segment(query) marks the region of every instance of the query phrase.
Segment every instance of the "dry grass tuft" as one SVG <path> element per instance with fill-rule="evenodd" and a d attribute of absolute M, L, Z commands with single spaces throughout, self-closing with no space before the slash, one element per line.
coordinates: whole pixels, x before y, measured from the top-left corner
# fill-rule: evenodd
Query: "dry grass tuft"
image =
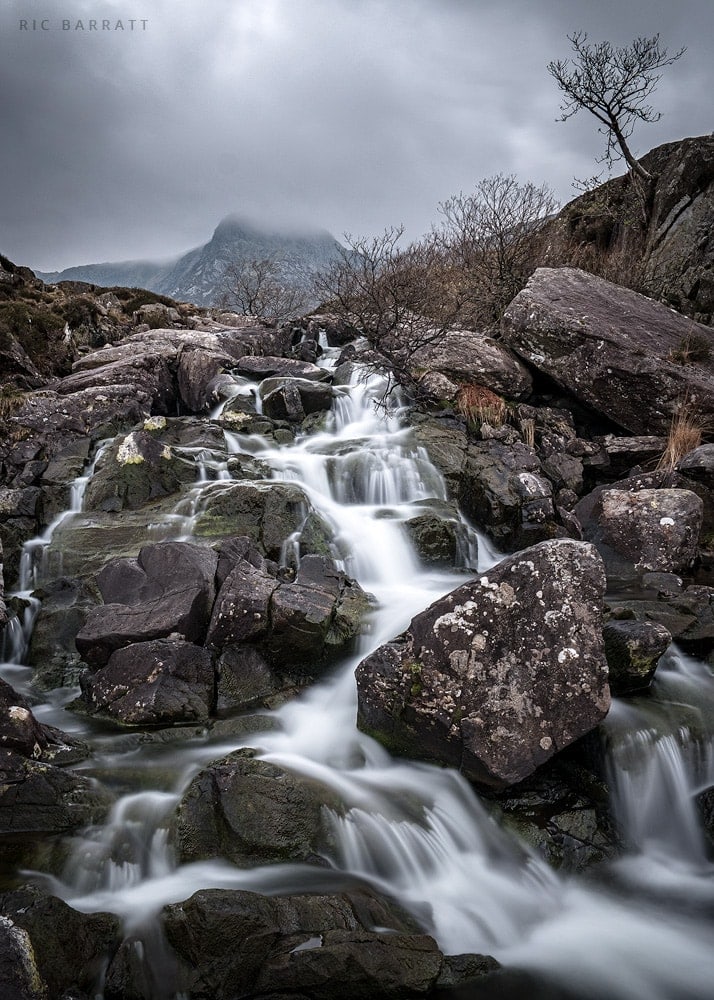
<path fill-rule="evenodd" d="M 458 391 L 456 399 L 456 409 L 459 414 L 464 417 L 469 425 L 477 428 L 486 423 L 494 427 L 501 427 L 507 419 L 508 411 L 505 400 L 493 391 L 483 386 L 471 383 L 461 385 Z"/>
<path fill-rule="evenodd" d="M 701 444 L 704 436 L 709 431 L 709 422 L 699 414 L 689 402 L 684 402 L 673 415 L 665 449 L 656 467 L 659 470 L 673 471 L 682 458 Z"/>

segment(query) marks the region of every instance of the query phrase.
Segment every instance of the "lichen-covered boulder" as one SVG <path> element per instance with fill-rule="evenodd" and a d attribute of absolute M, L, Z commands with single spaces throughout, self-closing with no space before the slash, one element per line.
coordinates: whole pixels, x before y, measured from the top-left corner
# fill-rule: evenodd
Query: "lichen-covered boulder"
<path fill-rule="evenodd" d="M 503 788 L 522 780 L 557 752 L 595 727 L 608 711 L 610 698 L 602 635 L 602 605 L 605 583 L 603 563 L 593 545 L 563 539 L 540 543 L 500 563 L 487 574 L 461 586 L 414 618 L 403 636 L 379 648 L 359 664 L 356 673 L 358 689 L 358 724 L 395 752 L 457 766 L 470 780 Z"/>
<path fill-rule="evenodd" d="M 177 492 L 185 484 L 193 482 L 197 477 L 193 463 L 181 459 L 171 447 L 165 444 L 147 429 L 141 428 L 116 439 L 111 447 L 98 461 L 96 470 L 86 490 L 83 507 L 87 510 L 119 511 L 126 508 L 136 509 L 151 501 Z M 147 421 L 149 428 L 153 425 Z"/>
<path fill-rule="evenodd" d="M 168 725 L 180 722 L 199 722 L 207 720 L 214 704 L 215 676 L 211 657 L 207 650 L 179 639 L 160 639 L 147 642 L 135 643 L 114 652 L 106 665 L 94 674 L 84 674 L 81 680 L 83 701 L 90 713 L 108 717 L 127 725 Z"/>
<path fill-rule="evenodd" d="M 583 535 L 598 547 L 605 562 L 609 581 L 633 579 L 647 572 L 679 573 L 690 569 L 696 557 L 702 522 L 703 505 L 701 499 L 689 490 L 675 489 L 629 489 L 606 488 L 599 492 L 588 518 L 583 525 Z M 585 511 L 589 507 L 584 502 L 580 510 Z"/>

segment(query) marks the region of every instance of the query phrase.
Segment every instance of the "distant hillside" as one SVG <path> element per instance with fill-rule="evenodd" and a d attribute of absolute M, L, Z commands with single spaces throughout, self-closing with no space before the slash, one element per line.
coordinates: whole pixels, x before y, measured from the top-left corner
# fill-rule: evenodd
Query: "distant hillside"
<path fill-rule="evenodd" d="M 208 243 L 186 253 L 168 264 L 146 261 L 134 261 L 83 265 L 51 273 L 35 272 L 42 280 L 52 283 L 68 280 L 79 280 L 103 286 L 119 285 L 140 287 L 201 306 L 220 305 L 224 292 L 226 267 L 268 258 L 275 261 L 276 271 L 285 285 L 310 291 L 314 275 L 327 268 L 337 256 L 339 244 L 328 232 L 282 234 L 261 229 L 235 215 L 221 221 Z"/>

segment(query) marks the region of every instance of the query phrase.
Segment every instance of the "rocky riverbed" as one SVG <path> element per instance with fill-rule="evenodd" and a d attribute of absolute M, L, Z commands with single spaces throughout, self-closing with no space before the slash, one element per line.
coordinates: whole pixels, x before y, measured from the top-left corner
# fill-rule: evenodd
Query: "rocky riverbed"
<path fill-rule="evenodd" d="M 705 424 L 714 394 L 712 363 L 671 361 L 690 323 L 653 302 L 572 269 L 541 269 L 509 307 L 500 339 L 459 330 L 419 366 L 442 395 L 417 412 L 396 393 L 383 404 L 384 384 L 335 318 L 322 315 L 281 328 L 229 324 L 201 314 L 169 316 L 173 326 L 137 330 L 78 358 L 71 371 L 44 383 L 37 368 L 3 419 L 0 539 L 3 544 L 0 831 L 3 883 L 0 899 L 0 963 L 12 997 L 142 998 L 495 996 L 661 998 L 707 996 L 713 974 L 705 913 L 711 904 L 711 819 L 714 616 L 714 445 L 705 441 L 662 464 L 672 419 L 694 405 Z M 499 395 L 502 420 L 455 406 L 465 383 Z"/>

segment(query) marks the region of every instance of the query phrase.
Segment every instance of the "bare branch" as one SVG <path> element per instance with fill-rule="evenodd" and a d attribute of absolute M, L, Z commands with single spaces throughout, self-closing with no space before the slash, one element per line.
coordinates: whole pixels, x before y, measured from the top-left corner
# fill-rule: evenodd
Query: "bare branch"
<path fill-rule="evenodd" d="M 578 31 L 568 37 L 574 54 L 571 59 L 550 61 L 547 68 L 563 94 L 560 120 L 565 121 L 582 109 L 588 110 L 601 124 L 600 130 L 606 137 L 605 161 L 609 165 L 623 157 L 633 173 L 646 182 L 652 179 L 630 150 L 627 141 L 633 131 L 636 121 L 657 122 L 662 115 L 647 103 L 661 76 L 657 71 L 674 63 L 684 54 L 685 47 L 670 56 L 665 48 L 661 47 L 658 34 L 651 37 L 638 37 L 629 46 L 617 47 L 606 41 L 589 45 L 586 32 Z"/>

